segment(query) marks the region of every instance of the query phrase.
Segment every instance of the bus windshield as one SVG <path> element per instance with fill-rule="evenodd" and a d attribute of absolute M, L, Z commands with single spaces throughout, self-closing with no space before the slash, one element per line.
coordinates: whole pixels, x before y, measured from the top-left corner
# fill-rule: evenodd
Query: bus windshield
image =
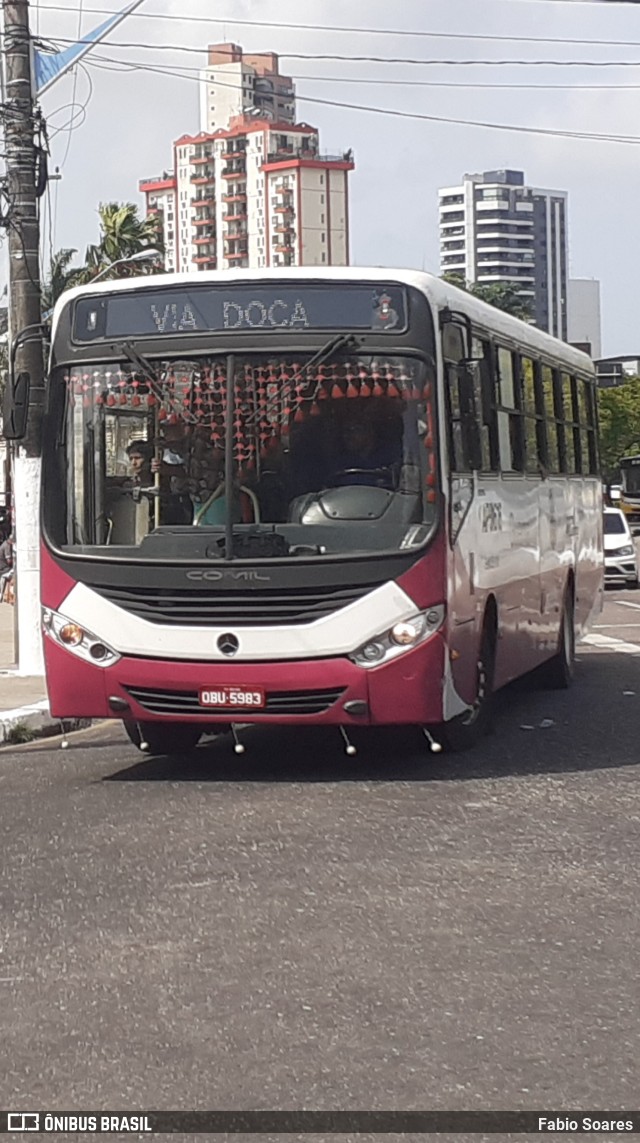
<path fill-rule="evenodd" d="M 57 411 L 56 439 L 45 492 L 45 525 L 52 542 L 65 551 L 85 552 L 87 548 L 154 559 L 193 557 L 193 535 L 205 540 L 207 559 L 379 554 L 423 545 L 435 519 L 437 492 L 433 395 L 434 367 L 419 356 L 336 353 L 327 363 L 305 367 L 313 355 L 261 352 L 182 359 L 104 363 L 56 370 L 52 378 L 51 409 Z"/>
<path fill-rule="evenodd" d="M 623 488 L 624 491 L 633 494 L 640 494 L 640 457 L 625 462 L 621 462 L 621 472 Z"/>

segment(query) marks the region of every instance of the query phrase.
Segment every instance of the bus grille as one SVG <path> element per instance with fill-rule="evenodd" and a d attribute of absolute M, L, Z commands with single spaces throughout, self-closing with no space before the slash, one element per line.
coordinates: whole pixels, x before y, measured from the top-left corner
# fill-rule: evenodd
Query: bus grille
<path fill-rule="evenodd" d="M 204 715 L 208 714 L 227 715 L 230 721 L 239 719 L 248 714 L 271 715 L 315 715 L 325 712 L 344 695 L 345 688 L 303 691 L 267 692 L 265 707 L 253 710 L 204 707 L 199 703 L 199 695 L 197 691 L 175 691 L 151 689 L 129 686 L 125 688 L 133 700 L 151 713 L 166 715 Z"/>
<path fill-rule="evenodd" d="M 153 623 L 176 626 L 229 627 L 303 625 L 331 614 L 353 603 L 378 587 L 379 582 L 340 587 L 321 585 L 310 588 L 282 589 L 277 588 L 239 591 L 227 590 L 158 588 L 91 585 L 98 594 L 130 613 Z"/>

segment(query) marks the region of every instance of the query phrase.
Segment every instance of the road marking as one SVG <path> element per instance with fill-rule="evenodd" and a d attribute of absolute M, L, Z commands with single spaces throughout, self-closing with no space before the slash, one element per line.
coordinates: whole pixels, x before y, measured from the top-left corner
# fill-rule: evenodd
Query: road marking
<path fill-rule="evenodd" d="M 630 608 L 640 610 L 640 603 L 636 603 L 631 601 L 620 600 L 616 600 L 615 603 L 619 606 L 629 607 Z"/>
<path fill-rule="evenodd" d="M 594 625 L 594 630 L 614 628 L 615 629 L 640 628 L 640 623 L 612 623 L 608 624 L 598 624 Z"/>
<path fill-rule="evenodd" d="M 631 643 L 609 636 L 593 633 L 584 637 L 581 642 L 601 649 L 605 649 L 617 652 L 636 655 L 640 655 L 640 645 Z"/>

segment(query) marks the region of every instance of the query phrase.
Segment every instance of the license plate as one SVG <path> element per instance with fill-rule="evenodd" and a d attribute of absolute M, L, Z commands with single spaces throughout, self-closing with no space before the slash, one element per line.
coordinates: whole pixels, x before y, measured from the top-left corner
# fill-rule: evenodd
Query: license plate
<path fill-rule="evenodd" d="M 199 701 L 201 706 L 209 708 L 236 709 L 259 709 L 265 707 L 265 691 L 261 688 L 251 688 L 239 686 L 219 686 L 199 690 Z"/>

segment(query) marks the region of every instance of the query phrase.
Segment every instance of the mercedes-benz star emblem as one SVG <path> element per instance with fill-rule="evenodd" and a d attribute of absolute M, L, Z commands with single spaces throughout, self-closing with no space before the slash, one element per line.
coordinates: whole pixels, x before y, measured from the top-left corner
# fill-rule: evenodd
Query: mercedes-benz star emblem
<path fill-rule="evenodd" d="M 217 642 L 217 646 L 220 652 L 225 655 L 230 657 L 235 655 L 239 648 L 239 640 L 233 633 L 225 633 L 218 638 Z"/>

